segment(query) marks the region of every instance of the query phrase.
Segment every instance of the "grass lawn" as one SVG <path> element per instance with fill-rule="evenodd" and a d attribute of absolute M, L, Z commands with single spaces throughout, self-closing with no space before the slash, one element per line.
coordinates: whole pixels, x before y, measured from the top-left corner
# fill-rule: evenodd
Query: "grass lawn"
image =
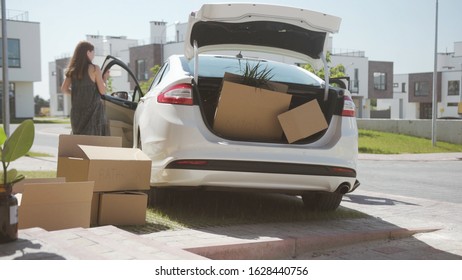
<path fill-rule="evenodd" d="M 42 117 L 34 117 L 33 120 L 35 124 L 70 124 L 70 119 L 68 118 L 60 118 Z"/>
<path fill-rule="evenodd" d="M 340 206 L 337 211 L 329 212 L 319 212 L 309 211 L 304 208 L 302 200 L 298 197 L 275 194 L 265 194 L 192 190 L 194 191 L 174 191 L 166 203 L 154 208 L 148 208 L 147 214 L 146 225 L 140 226 L 126 226 L 121 228 L 137 234 L 145 234 L 170 229 L 170 230 L 186 228 L 197 229 L 210 227 L 240 225 L 245 224 L 274 223 L 287 223 L 326 220 L 363 218 L 368 216 L 361 212 Z"/>
<path fill-rule="evenodd" d="M 432 141 L 428 139 L 405 135 L 391 133 L 359 129 L 359 153 L 383 154 L 426 153 L 460 152 L 462 152 L 462 145 L 453 144 L 444 142 L 437 141 L 436 147 L 432 147 Z"/>

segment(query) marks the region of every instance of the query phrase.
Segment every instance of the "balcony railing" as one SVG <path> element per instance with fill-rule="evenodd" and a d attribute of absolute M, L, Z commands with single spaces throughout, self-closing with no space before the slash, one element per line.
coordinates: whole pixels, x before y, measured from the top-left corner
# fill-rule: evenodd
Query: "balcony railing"
<path fill-rule="evenodd" d="M 29 16 L 28 11 L 14 10 L 6 9 L 6 18 L 7 20 L 16 21 L 29 21 Z M 0 19 L 1 17 L 1 12 L 0 14 Z"/>

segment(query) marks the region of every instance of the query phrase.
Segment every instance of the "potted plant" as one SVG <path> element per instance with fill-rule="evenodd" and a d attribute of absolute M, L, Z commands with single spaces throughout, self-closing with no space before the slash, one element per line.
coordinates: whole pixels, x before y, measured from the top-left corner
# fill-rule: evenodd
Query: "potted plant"
<path fill-rule="evenodd" d="M 18 173 L 16 169 L 8 169 L 11 162 L 27 154 L 32 146 L 34 140 L 35 130 L 33 120 L 26 120 L 19 125 L 9 138 L 6 136 L 3 128 L 0 128 L 0 155 L 3 169 L 0 173 L 0 237 L 0 243 L 3 243 L 13 241 L 17 239 L 17 231 L 18 227 L 17 222 L 17 200 L 12 194 L 12 188 L 14 184 L 25 178 L 24 175 Z"/>
<path fill-rule="evenodd" d="M 242 76 L 242 84 L 243 84 L 254 87 L 271 89 L 269 82 L 273 75 L 271 72 L 273 70 L 266 67 L 262 69 L 261 68 L 260 62 L 256 63 L 253 67 L 248 63 L 246 63 L 246 64 L 243 75 Z"/>

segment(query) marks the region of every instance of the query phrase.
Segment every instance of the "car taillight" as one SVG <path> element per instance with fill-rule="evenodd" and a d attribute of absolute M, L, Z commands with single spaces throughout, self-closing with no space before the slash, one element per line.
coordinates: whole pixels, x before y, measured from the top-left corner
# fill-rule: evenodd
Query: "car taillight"
<path fill-rule="evenodd" d="M 351 97 L 349 96 L 344 96 L 344 104 L 342 112 L 342 116 L 349 117 L 355 117 L 355 105 Z"/>
<path fill-rule="evenodd" d="M 189 84 L 178 84 L 169 88 L 162 92 L 158 95 L 157 100 L 160 103 L 176 104 L 183 105 L 191 105 L 193 104 L 192 93 L 192 86 Z"/>

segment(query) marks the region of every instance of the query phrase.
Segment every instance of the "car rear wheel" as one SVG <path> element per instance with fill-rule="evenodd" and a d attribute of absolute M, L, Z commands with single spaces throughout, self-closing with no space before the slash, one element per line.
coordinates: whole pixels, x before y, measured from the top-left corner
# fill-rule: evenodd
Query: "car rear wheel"
<path fill-rule="evenodd" d="M 303 202 L 306 209 L 316 211 L 333 211 L 337 209 L 342 201 L 343 195 L 339 193 L 319 192 L 314 192 L 310 193 L 306 193 L 302 195 Z"/>

